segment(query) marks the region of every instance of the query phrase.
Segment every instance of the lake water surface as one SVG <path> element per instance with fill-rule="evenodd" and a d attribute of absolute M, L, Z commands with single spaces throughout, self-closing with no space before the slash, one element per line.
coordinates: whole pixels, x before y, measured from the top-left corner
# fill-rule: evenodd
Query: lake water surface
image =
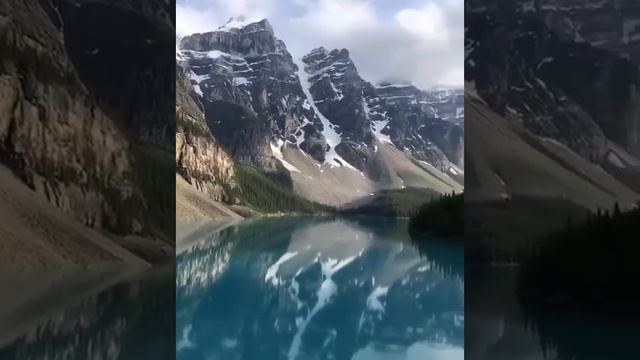
<path fill-rule="evenodd" d="M 639 319 L 637 309 L 623 309 L 623 315 L 606 315 L 595 310 L 569 308 L 555 309 L 548 306 L 541 306 L 534 308 L 522 306 L 516 294 L 518 267 L 498 267 L 474 266 L 466 268 L 468 280 L 466 309 L 467 321 L 465 329 L 466 337 L 466 358 L 470 360 L 512 360 L 516 359 L 537 360 L 591 360 L 614 359 L 637 359 L 640 336 L 637 326 Z"/>
<path fill-rule="evenodd" d="M 464 279 L 462 246 L 434 240 L 419 249 L 408 238 L 406 221 L 375 218 L 285 218 L 250 220 L 207 234 L 177 255 L 176 304 L 176 358 L 182 360 L 209 359 L 347 359 L 361 360 L 390 359 L 464 359 Z"/>
<path fill-rule="evenodd" d="M 0 275 L 0 303 L 4 306 L 0 311 L 0 360 L 82 359 L 152 360 L 173 358 L 175 318 L 175 299 L 173 295 L 175 276 L 174 264 L 169 265 L 144 271 L 123 269 L 123 265 L 109 270 L 78 270 L 61 272 L 6 274 Z"/>

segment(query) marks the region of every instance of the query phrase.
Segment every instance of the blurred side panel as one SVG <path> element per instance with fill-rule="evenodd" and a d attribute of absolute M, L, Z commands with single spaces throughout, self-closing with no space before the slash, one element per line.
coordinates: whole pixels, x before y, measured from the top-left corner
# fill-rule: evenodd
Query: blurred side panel
<path fill-rule="evenodd" d="M 640 335 L 633 327 L 640 314 L 637 309 L 639 272 L 635 263 L 640 251 L 638 236 L 640 185 L 640 73 L 637 68 L 640 63 L 640 7 L 636 2 L 620 0 L 595 2 L 567 0 L 468 0 L 466 4 L 465 63 L 466 160 L 465 231 L 471 242 L 465 247 L 467 280 L 465 303 L 466 317 L 465 349 L 469 359 L 570 359 L 631 358 Z"/>
<path fill-rule="evenodd" d="M 166 358 L 164 354 L 173 354 L 175 313 L 175 184 L 173 166 L 175 115 L 175 1 L 81 0 L 8 0 L 0 2 L 0 295 L 0 359 L 31 359 L 54 358 L 93 359 Z"/>

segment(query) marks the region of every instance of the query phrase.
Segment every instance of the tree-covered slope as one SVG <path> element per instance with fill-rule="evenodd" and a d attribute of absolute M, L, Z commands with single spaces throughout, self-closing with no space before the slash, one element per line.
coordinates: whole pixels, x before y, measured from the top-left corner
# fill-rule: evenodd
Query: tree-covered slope
<path fill-rule="evenodd" d="M 252 166 L 244 164 L 237 164 L 236 169 L 236 174 L 237 188 L 230 190 L 234 198 L 242 204 L 249 206 L 260 212 L 272 213 L 277 212 L 290 212 L 309 213 L 324 212 L 332 210 L 331 208 L 317 203 L 312 202 L 299 196 L 289 189 L 277 182 L 273 180 L 256 168 Z"/>
<path fill-rule="evenodd" d="M 425 204 L 419 208 L 416 214 L 410 219 L 409 230 L 413 238 L 419 238 L 431 235 L 442 238 L 460 240 L 464 237 L 464 198 L 463 194 L 446 194 L 441 196 L 438 200 Z"/>
<path fill-rule="evenodd" d="M 565 229 L 551 234 L 542 241 L 534 253 L 522 266 L 519 282 L 519 292 L 524 300 L 548 301 L 592 307 L 619 308 L 619 304 L 638 304 L 640 289 L 637 279 L 638 269 L 637 264 L 640 253 L 640 243 L 638 233 L 638 224 L 640 224 L 640 208 L 622 214 L 616 205 L 612 212 L 607 211 L 589 215 L 585 224 L 573 225 L 568 221 Z"/>

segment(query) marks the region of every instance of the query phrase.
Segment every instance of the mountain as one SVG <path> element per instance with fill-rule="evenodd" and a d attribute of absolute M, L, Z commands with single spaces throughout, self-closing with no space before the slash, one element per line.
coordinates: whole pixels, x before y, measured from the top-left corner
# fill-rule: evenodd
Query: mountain
<path fill-rule="evenodd" d="M 477 0 L 467 2 L 466 9 L 465 66 L 466 90 L 473 115 L 467 119 L 469 126 L 480 134 L 469 142 L 466 151 L 469 156 L 488 157 L 473 164 L 475 179 L 468 178 L 469 183 L 483 184 L 478 197 L 499 195 L 505 186 L 512 188 L 507 193 L 562 196 L 590 208 L 612 207 L 615 200 L 630 207 L 638 199 L 639 167 L 640 104 L 637 94 L 639 83 L 637 65 L 632 58 L 601 42 L 606 38 L 615 41 L 616 26 L 604 26 L 600 19 L 609 17 L 613 8 L 603 3 L 586 5 L 576 1 L 518 1 Z M 506 142 L 515 149 L 509 153 L 502 149 L 491 150 L 497 143 Z M 578 24 L 587 18 L 584 14 L 590 14 L 592 26 L 584 28 Z M 498 168 L 505 172 L 512 171 L 517 179 L 506 180 Z M 615 2 L 615 11 L 620 12 L 624 2 Z M 594 27 L 598 20 L 601 25 L 597 32 Z"/>
<path fill-rule="evenodd" d="M 640 61 L 640 8 L 637 2 L 628 0 L 616 0 L 591 3 L 573 0 L 536 0 L 538 1 L 521 2 L 520 7 L 522 12 L 536 13 L 540 15 L 548 28 L 552 29 L 561 39 L 588 43 L 595 47 L 609 50 L 622 56 L 628 56 L 635 62 Z"/>
<path fill-rule="evenodd" d="M 456 95 L 438 97 L 413 87 L 374 86 L 361 78 L 346 49 L 329 50 L 318 47 L 297 60 L 290 54 L 284 42 L 277 38 L 268 20 L 250 23 L 232 19 L 215 31 L 182 37 L 176 56 L 178 64 L 188 75 L 193 87 L 191 95 L 201 106 L 207 124 L 215 138 L 237 162 L 249 164 L 280 179 L 299 195 L 324 204 L 340 205 L 382 189 L 414 186 L 435 188 L 438 192 L 461 191 L 462 186 L 451 177 L 461 181 L 463 172 L 456 164 L 461 165 L 463 122 L 460 110 L 454 110 L 458 116 L 437 117 L 437 108 L 449 115 Z"/>
<path fill-rule="evenodd" d="M 465 104 L 467 115 L 467 131 L 473 131 L 474 136 L 467 139 L 466 173 L 467 179 L 465 197 L 466 201 L 482 201 L 502 199 L 525 195 L 546 198 L 567 198 L 587 208 L 612 207 L 617 202 L 630 207 L 639 195 L 595 164 L 580 156 L 565 145 L 551 138 L 539 137 L 533 134 L 526 128 L 512 124 L 480 100 L 468 94 Z"/>
<path fill-rule="evenodd" d="M 167 55 L 174 47 L 175 22 L 173 5 L 163 0 L 155 0 L 142 4 L 129 0 L 106 1 L 98 0 L 73 1 L 69 0 L 48 1 L 40 0 L 41 4 L 62 36 L 66 52 L 83 83 L 94 98 L 97 105 L 110 116 L 115 124 L 130 141 L 134 175 L 141 201 L 142 222 L 148 233 L 169 240 L 174 237 L 175 197 L 174 192 L 167 192 L 166 188 L 176 186 L 172 175 L 175 127 L 174 108 L 175 94 L 173 86 L 175 79 L 175 67 L 173 59 Z M 123 222 L 132 216 L 122 214 Z M 127 212 L 129 207 L 125 207 L 119 212 Z"/>
<path fill-rule="evenodd" d="M 2 211 L 8 214 L 12 228 L 2 229 L 3 238 L 22 260 L 32 258 L 31 266 L 75 263 L 86 264 L 124 258 L 118 255 L 89 256 L 93 248 L 122 251 L 103 231 L 122 237 L 136 235 L 157 239 L 169 239 L 174 230 L 172 224 L 173 205 L 171 195 L 166 194 L 167 181 L 162 175 L 173 146 L 165 135 L 172 130 L 171 106 L 167 112 L 166 104 L 171 104 L 173 96 L 164 85 L 174 78 L 171 59 L 163 63 L 158 57 L 172 43 L 173 24 L 170 20 L 153 18 L 155 13 L 138 11 L 128 2 L 11 0 L 0 3 L 0 51 L 2 55 L 0 62 L 0 163 L 3 178 Z M 154 1 L 160 8 L 165 2 Z M 116 19 L 121 26 L 113 28 Z"/>
<path fill-rule="evenodd" d="M 458 175 L 462 173 L 464 140 L 464 121 L 463 90 L 444 90 L 428 92 L 420 90 L 409 84 L 397 84 L 383 83 L 375 87 L 374 92 L 367 97 L 369 116 L 377 136 L 384 141 L 390 141 L 399 149 L 404 149 L 417 159 L 428 162 L 450 175 Z"/>
<path fill-rule="evenodd" d="M 235 173 L 232 160 L 227 153 L 213 137 L 205 121 L 202 111 L 189 94 L 190 84 L 186 79 L 181 68 L 177 71 L 176 92 L 176 169 L 188 182 L 192 182 L 197 188 L 210 193 L 215 200 L 224 200 L 227 195 L 222 187 L 223 184 L 233 187 L 233 180 Z M 212 185 L 216 188 L 210 189 L 203 189 Z"/>
<path fill-rule="evenodd" d="M 91 203 L 102 203 L 107 195 L 101 189 L 112 189 L 121 202 L 132 198 L 133 189 L 132 164 L 127 152 L 130 144 L 110 117 L 100 109 L 82 82 L 65 50 L 61 36 L 37 2 L 3 2 L 2 13 L 10 19 L 2 24 L 2 52 L 1 67 L 3 75 L 1 84 L 2 100 L 0 111 L 3 115 L 0 133 L 4 141 L 0 146 L 0 154 L 3 165 L 8 167 L 28 185 L 48 201 L 66 212 L 71 213 L 87 225 L 97 224 L 103 221 L 116 225 L 112 205 L 95 206 Z"/>
<path fill-rule="evenodd" d="M 190 95 L 191 85 L 184 72 L 183 68 L 177 66 L 176 75 L 176 135 L 175 139 L 176 153 L 176 216 L 180 218 L 194 219 L 205 219 L 213 214 L 217 217 L 238 217 L 234 213 L 225 208 L 220 202 L 229 202 L 231 198 L 230 191 L 236 186 L 235 179 L 235 166 L 233 160 L 212 135 L 205 121 L 203 112 Z"/>

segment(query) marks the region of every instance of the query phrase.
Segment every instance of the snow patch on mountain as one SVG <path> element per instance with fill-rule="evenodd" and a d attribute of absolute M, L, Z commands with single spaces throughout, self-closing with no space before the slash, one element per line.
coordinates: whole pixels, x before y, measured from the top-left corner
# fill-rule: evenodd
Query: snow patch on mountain
<path fill-rule="evenodd" d="M 453 175 L 462 175 L 464 174 L 464 170 L 457 166 L 452 163 L 449 168 L 448 172 Z"/>
<path fill-rule="evenodd" d="M 363 99 L 363 106 L 365 113 L 371 124 L 371 129 L 374 134 L 378 140 L 388 143 L 392 144 L 392 142 L 389 135 L 382 134 L 382 130 L 388 125 L 389 121 L 388 119 L 382 120 L 375 120 L 371 119 L 372 110 L 370 108 L 366 99 Z"/>
<path fill-rule="evenodd" d="M 413 85 L 409 84 L 397 84 L 389 83 L 386 83 L 376 86 L 377 89 L 396 88 L 403 88 L 410 87 Z"/>
<path fill-rule="evenodd" d="M 273 156 L 281 162 L 281 163 L 288 171 L 293 172 L 301 172 L 298 168 L 293 165 L 285 160 L 282 152 L 282 148 L 285 144 L 284 140 L 278 139 L 276 144 L 275 145 L 272 141 L 270 144 Z"/>
<path fill-rule="evenodd" d="M 189 57 L 200 59 L 204 58 L 215 59 L 222 57 L 226 57 L 230 59 L 239 60 L 245 61 L 244 59 L 235 55 L 230 54 L 219 50 L 206 51 L 184 50 L 179 50 L 179 56 L 184 58 Z"/>
<path fill-rule="evenodd" d="M 380 121 L 371 121 L 372 126 L 372 130 L 374 134 L 380 141 L 392 144 L 392 142 L 389 135 L 382 134 L 382 130 L 388 125 L 389 120 L 382 120 Z"/>
<path fill-rule="evenodd" d="M 233 80 L 233 85 L 236 86 L 250 85 L 251 83 L 251 81 L 244 77 L 234 77 Z"/>
<path fill-rule="evenodd" d="M 198 75 L 194 72 L 191 70 L 189 73 L 189 79 L 194 81 L 195 83 L 193 87 L 194 91 L 200 96 L 204 96 L 201 85 L 201 82 L 210 78 L 210 74 L 202 75 Z"/>
<path fill-rule="evenodd" d="M 302 88 L 308 103 L 321 120 L 323 127 L 322 133 L 330 149 L 326 152 L 324 163 L 331 166 L 346 167 L 356 170 L 356 168 L 351 165 L 338 154 L 335 149 L 342 141 L 341 136 L 336 132 L 331 123 L 320 111 L 315 104 L 315 102 L 310 90 L 309 78 L 305 71 L 305 65 L 301 59 L 296 59 L 296 64 L 298 68 L 298 72 L 297 74 Z"/>

